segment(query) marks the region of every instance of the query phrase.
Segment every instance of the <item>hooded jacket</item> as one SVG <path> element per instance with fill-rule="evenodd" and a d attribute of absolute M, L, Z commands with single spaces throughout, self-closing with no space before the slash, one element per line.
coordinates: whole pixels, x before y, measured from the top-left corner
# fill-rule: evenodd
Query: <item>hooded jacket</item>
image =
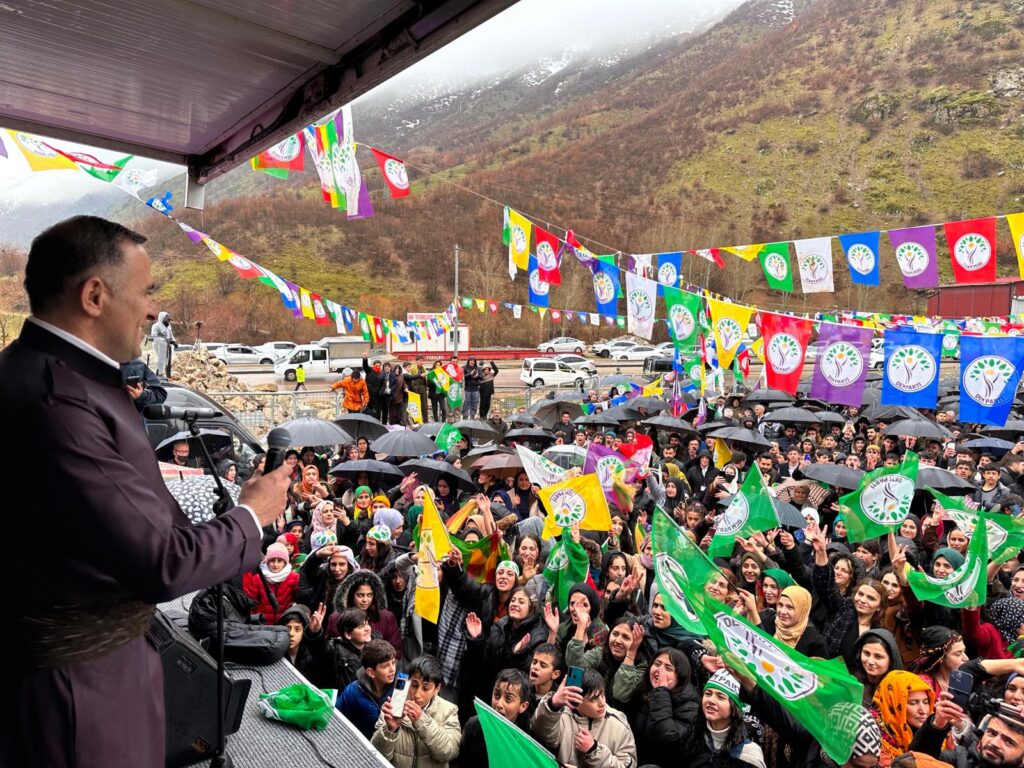
<path fill-rule="evenodd" d="M 373 591 L 373 602 L 367 612 L 373 632 L 389 642 L 395 649 L 397 659 L 402 659 L 402 645 L 398 622 L 394 614 L 388 610 L 383 580 L 375 573 L 367 570 L 357 570 L 346 577 L 337 588 L 334 597 L 334 611 L 328 622 L 327 634 L 329 638 L 338 636 L 337 626 L 339 614 L 352 605 L 352 594 L 360 586 L 368 583 Z"/>
<path fill-rule="evenodd" d="M 665 768 L 678 764 L 681 755 L 691 737 L 693 725 L 700 706 L 700 698 L 693 684 L 688 679 L 671 691 L 664 687 L 657 687 L 639 697 L 638 705 L 631 719 L 640 764 L 654 764 Z"/>
<path fill-rule="evenodd" d="M 634 768 L 638 765 L 635 740 L 625 715 L 620 711 L 608 706 L 603 719 L 591 719 L 575 713 L 568 707 L 552 709 L 550 701 L 554 693 L 548 693 L 541 700 L 533 716 L 532 727 L 534 735 L 539 741 L 554 752 L 560 765 L 572 765 L 581 768 Z M 595 741 L 595 748 L 588 754 L 579 753 L 575 747 L 575 739 L 581 728 L 588 728 Z"/>

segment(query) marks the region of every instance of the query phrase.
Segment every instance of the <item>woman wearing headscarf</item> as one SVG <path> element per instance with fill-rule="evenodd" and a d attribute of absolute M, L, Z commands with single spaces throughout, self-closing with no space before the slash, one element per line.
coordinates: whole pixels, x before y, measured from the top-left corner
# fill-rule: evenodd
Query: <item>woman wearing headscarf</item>
<path fill-rule="evenodd" d="M 315 464 L 302 467 L 300 478 L 294 488 L 294 494 L 304 503 L 311 507 L 323 500 L 331 497 L 330 491 L 326 484 L 321 481 L 319 470 Z"/>
<path fill-rule="evenodd" d="M 875 691 L 873 699 L 873 710 L 882 732 L 882 758 L 879 765 L 887 765 L 894 759 L 913 749 L 914 736 L 934 710 L 936 698 L 935 692 L 927 682 L 917 675 L 904 670 L 893 670 L 882 679 Z"/>
<path fill-rule="evenodd" d="M 884 629 L 871 629 L 860 636 L 854 646 L 851 659 L 847 664 L 850 673 L 864 685 L 863 704 L 870 707 L 877 686 L 890 671 L 903 669 L 903 663 L 895 639 L 889 631 Z"/>
<path fill-rule="evenodd" d="M 576 620 L 579 616 L 579 612 L 575 610 L 578 605 L 588 613 L 589 621 L 586 630 L 587 638 L 585 645 L 587 650 L 602 646 L 607 639 L 608 629 L 601 617 L 602 603 L 596 590 L 589 583 L 580 583 L 575 585 L 570 589 L 568 597 L 568 609 L 561 618 L 561 622 L 557 632 L 557 642 L 564 653 L 570 639 L 575 635 L 576 627 Z"/>
<path fill-rule="evenodd" d="M 907 667 L 928 682 L 937 696 L 948 689 L 950 674 L 968 660 L 965 643 L 962 636 L 951 628 L 940 626 L 931 626 L 923 629 L 920 633 L 920 655 Z"/>
<path fill-rule="evenodd" d="M 402 643 L 398 622 L 395 616 L 387 607 L 384 583 L 378 575 L 368 570 L 358 570 L 347 576 L 335 592 L 333 602 L 334 613 L 329 618 L 326 631 L 328 639 L 338 636 L 337 626 L 339 617 L 346 609 L 355 608 L 365 611 L 374 634 L 389 642 L 394 647 L 397 661 L 402 659 Z"/>
<path fill-rule="evenodd" d="M 387 525 L 374 525 L 367 533 L 359 559 L 360 567 L 375 572 L 380 572 L 396 556 L 392 544 L 392 531 Z"/>
<path fill-rule="evenodd" d="M 373 514 L 373 520 L 374 526 L 385 526 L 391 531 L 392 545 L 396 549 L 408 550 L 412 541 L 411 537 L 405 530 L 405 519 L 399 511 L 388 507 L 377 509 Z"/>
<path fill-rule="evenodd" d="M 979 656 L 989 659 L 1008 659 L 1013 657 L 1008 649 L 1011 643 L 1015 642 L 1024 628 L 1024 600 L 1013 597 L 999 599 L 988 605 L 986 611 L 990 622 L 981 621 L 980 609 L 962 609 L 961 613 L 964 640 L 971 645 Z"/>
<path fill-rule="evenodd" d="M 303 542 L 304 549 L 310 552 L 314 552 L 328 545 L 340 544 L 352 547 L 357 544 L 360 534 L 359 527 L 351 520 L 343 507 L 336 506 L 332 500 L 322 500 L 313 509 L 311 525 L 306 530 Z"/>
<path fill-rule="evenodd" d="M 768 620 L 775 616 L 777 603 L 782 590 L 795 584 L 793 577 L 785 571 L 779 568 L 766 568 L 762 573 L 759 598 L 763 606 L 759 613 L 762 625 L 767 625 Z"/>
<path fill-rule="evenodd" d="M 517 515 L 519 520 L 523 520 L 535 514 L 537 508 L 538 500 L 527 472 L 521 471 L 515 477 L 514 483 L 508 494 L 511 505 L 508 509 Z"/>
<path fill-rule="evenodd" d="M 353 551 L 350 547 L 342 545 L 332 545 L 317 550 L 310 554 L 300 567 L 297 601 L 314 611 L 322 604 L 326 606 L 333 605 L 334 594 L 346 577 L 359 568 Z"/>
<path fill-rule="evenodd" d="M 808 657 L 827 658 L 829 654 L 826 640 L 809 620 L 812 599 L 809 591 L 797 585 L 792 585 L 782 590 L 778 600 L 776 612 L 769 622 L 765 622 L 763 626 L 764 631 L 773 635 L 776 639 Z"/>

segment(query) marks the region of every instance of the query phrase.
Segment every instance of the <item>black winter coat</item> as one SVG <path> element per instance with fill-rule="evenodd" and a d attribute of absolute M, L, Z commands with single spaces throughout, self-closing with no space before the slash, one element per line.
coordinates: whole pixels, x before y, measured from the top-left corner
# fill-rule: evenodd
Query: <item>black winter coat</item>
<path fill-rule="evenodd" d="M 699 709 L 699 697 L 692 683 L 688 682 L 671 691 L 663 687 L 655 688 L 639 697 L 639 705 L 630 720 L 637 746 L 638 764 L 642 765 L 649 764 L 667 768 L 678 765 L 682 754 L 691 738 L 693 726 Z"/>

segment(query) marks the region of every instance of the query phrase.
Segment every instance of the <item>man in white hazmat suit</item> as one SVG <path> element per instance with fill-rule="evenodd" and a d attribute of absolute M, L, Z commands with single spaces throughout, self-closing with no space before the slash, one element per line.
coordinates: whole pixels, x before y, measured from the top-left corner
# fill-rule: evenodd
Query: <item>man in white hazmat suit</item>
<path fill-rule="evenodd" d="M 171 318 L 169 312 L 159 312 L 157 321 L 152 325 L 150 335 L 152 339 L 153 349 L 157 356 L 157 362 L 155 368 L 156 373 L 169 378 L 171 374 L 171 366 L 172 348 L 176 348 L 178 345 L 171 327 Z"/>

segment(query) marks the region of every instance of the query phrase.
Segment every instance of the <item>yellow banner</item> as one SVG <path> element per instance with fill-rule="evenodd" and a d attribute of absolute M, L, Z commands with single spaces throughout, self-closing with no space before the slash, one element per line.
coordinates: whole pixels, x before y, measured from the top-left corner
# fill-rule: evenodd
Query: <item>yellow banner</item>
<path fill-rule="evenodd" d="M 407 389 L 408 402 L 407 403 L 407 413 L 413 424 L 424 424 L 422 402 L 419 394 Z"/>
<path fill-rule="evenodd" d="M 765 243 L 742 246 L 736 246 L 722 247 L 721 249 L 733 254 L 748 262 L 754 260 L 764 248 Z"/>
<path fill-rule="evenodd" d="M 40 139 L 30 134 L 12 131 L 7 131 L 17 147 L 21 150 L 32 171 L 63 170 L 79 170 L 78 165 L 68 158 L 47 147 Z"/>
<path fill-rule="evenodd" d="M 438 564 L 446 557 L 452 546 L 447 530 L 444 525 L 439 512 L 431 496 L 428 492 L 424 497 L 423 510 L 419 525 L 419 545 L 417 563 L 417 580 L 414 598 L 414 611 L 423 618 L 436 624 L 438 619 L 440 607 L 440 594 L 437 574 Z"/>
<path fill-rule="evenodd" d="M 719 368 L 728 369 L 731 365 L 754 310 L 751 306 L 713 299 L 709 297 L 707 301 L 710 312 L 714 332 L 715 344 Z"/>
<path fill-rule="evenodd" d="M 596 473 L 590 473 L 546 487 L 537 493 L 548 512 L 542 536 L 548 538 L 561 532 L 563 528 L 569 528 L 574 524 L 578 524 L 580 529 L 607 532 L 611 526 L 610 514 L 607 501 L 599 479 Z"/>
<path fill-rule="evenodd" d="M 509 214 L 509 256 L 517 268 L 524 271 L 528 270 L 532 229 L 532 223 L 519 213 L 510 209 Z"/>
<path fill-rule="evenodd" d="M 1006 220 L 1009 225 L 1017 257 L 1019 273 L 1024 278 L 1024 213 L 1011 214 L 1006 216 Z"/>
<path fill-rule="evenodd" d="M 720 469 L 730 462 L 732 458 L 732 451 L 726 444 L 722 438 L 715 438 L 713 457 L 716 468 Z"/>
<path fill-rule="evenodd" d="M 312 303 L 311 295 L 307 289 L 301 287 L 299 288 L 300 298 L 300 307 L 303 316 L 309 319 L 315 319 L 315 312 Z"/>

